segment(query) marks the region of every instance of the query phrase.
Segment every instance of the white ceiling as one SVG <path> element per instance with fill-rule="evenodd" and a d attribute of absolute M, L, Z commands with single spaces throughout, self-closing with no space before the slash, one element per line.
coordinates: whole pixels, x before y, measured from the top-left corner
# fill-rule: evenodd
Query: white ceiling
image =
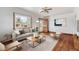
<path fill-rule="evenodd" d="M 74 7 L 52 7 L 53 10 L 49 12 L 51 13 L 49 14 L 57 15 L 61 14 L 70 13 L 74 11 Z M 42 15 L 40 13 L 40 9 L 43 7 L 21 7 L 24 9 L 30 11 L 39 15 Z"/>

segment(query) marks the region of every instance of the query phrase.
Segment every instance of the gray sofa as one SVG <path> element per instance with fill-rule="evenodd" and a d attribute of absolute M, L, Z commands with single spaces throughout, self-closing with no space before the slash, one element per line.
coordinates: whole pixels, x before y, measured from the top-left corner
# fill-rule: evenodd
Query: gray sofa
<path fill-rule="evenodd" d="M 30 36 L 34 36 L 33 35 L 32 33 L 27 33 L 19 35 L 16 37 L 16 40 L 20 40 L 25 39 Z"/>

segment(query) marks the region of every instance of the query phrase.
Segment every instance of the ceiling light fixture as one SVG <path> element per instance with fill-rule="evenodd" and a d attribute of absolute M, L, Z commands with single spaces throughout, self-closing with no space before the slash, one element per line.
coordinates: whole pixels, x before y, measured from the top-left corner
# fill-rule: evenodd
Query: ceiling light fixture
<path fill-rule="evenodd" d="M 40 9 L 40 13 L 42 17 L 47 18 L 50 16 L 50 11 L 53 9 L 50 7 L 44 7 Z"/>
<path fill-rule="evenodd" d="M 41 8 L 41 9 L 40 13 L 45 12 L 45 13 L 49 13 L 50 9 L 51 10 L 53 9 L 50 7 L 45 7 Z"/>

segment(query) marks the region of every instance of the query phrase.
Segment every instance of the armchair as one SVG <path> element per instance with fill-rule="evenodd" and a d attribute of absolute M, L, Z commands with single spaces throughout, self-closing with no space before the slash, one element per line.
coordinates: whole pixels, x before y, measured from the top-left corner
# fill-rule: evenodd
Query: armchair
<path fill-rule="evenodd" d="M 6 45 L 5 45 L 1 43 L 0 44 L 0 51 L 11 51 L 15 50 L 19 48 L 21 48 L 21 44 L 23 44 L 17 41 L 13 41 L 15 42 L 10 43 Z"/>

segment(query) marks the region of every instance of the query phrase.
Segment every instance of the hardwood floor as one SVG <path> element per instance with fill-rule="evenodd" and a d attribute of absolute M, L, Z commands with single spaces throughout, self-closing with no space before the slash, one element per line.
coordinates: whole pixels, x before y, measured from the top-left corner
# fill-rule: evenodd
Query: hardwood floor
<path fill-rule="evenodd" d="M 72 34 L 62 33 L 60 36 L 60 38 L 58 42 L 54 48 L 54 49 L 51 50 L 55 51 L 79 51 L 79 36 L 77 39 L 77 35 Z M 55 35 L 57 34 L 54 32 L 50 32 L 46 35 L 49 35 L 51 33 Z"/>
<path fill-rule="evenodd" d="M 59 41 L 58 42 L 54 48 L 53 51 L 79 51 L 79 49 L 76 49 L 75 46 L 76 43 L 74 43 L 75 37 L 72 36 L 74 35 L 68 34 L 62 34 L 60 37 Z M 78 44 L 78 46 L 79 46 L 79 45 Z"/>

